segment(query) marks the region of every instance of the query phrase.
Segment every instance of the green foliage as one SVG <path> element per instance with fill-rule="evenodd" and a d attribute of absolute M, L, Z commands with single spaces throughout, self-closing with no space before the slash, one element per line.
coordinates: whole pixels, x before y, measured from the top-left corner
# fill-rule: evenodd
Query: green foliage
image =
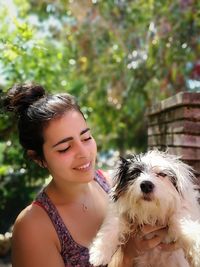
<path fill-rule="evenodd" d="M 37 186 L 35 185 L 30 185 L 27 181 L 27 176 L 26 174 L 25 176 L 23 172 L 13 170 L 13 172 L 12 173 L 8 173 L 4 175 L 0 174 L 0 185 L 1 183 L 0 192 L 0 199 L 1 197 L 0 206 L 0 214 L 1 218 L 3 218 L 0 223 L 0 231 L 2 232 L 6 232 L 10 227 L 13 223 L 16 217 L 23 207 L 24 208 L 29 202 L 30 204 L 35 194 L 39 189 L 41 185 L 41 183 Z"/>
<path fill-rule="evenodd" d="M 188 82 L 198 71 L 194 69 L 200 50 L 199 34 L 200 18 L 199 14 L 200 6 L 199 1 L 191 0 L 138 0 L 114 1 L 110 0 L 84 1 L 13 0 L 13 5 L 6 6 L 6 1 L 0 4 L 0 19 L 1 23 L 0 36 L 0 85 L 4 93 L 15 83 L 30 80 L 42 84 L 49 92 L 66 91 L 75 95 L 78 99 L 93 131 L 100 151 L 116 149 L 122 154 L 128 149 L 139 151 L 146 150 L 146 119 L 145 114 L 146 108 L 156 102 L 181 90 L 189 90 Z M 10 226 L 19 210 L 31 201 L 34 193 L 42 183 L 42 179 L 46 174 L 36 166 L 26 162 L 23 156 L 23 150 L 19 147 L 16 126 L 16 118 L 9 115 L 1 114 L 0 119 L 0 198 L 0 215 L 7 213 L 4 217 L 8 218 L 13 208 L 11 219 L 5 219 L 5 223 L 0 224 L 0 230 Z"/>
<path fill-rule="evenodd" d="M 0 232 L 6 232 L 13 223 L 17 215 L 26 205 L 30 203 L 36 193 L 45 181 L 41 178 L 48 175 L 44 169 L 40 169 L 32 162 L 27 161 L 24 157 L 23 151 L 19 145 L 17 141 L 13 140 L 12 143 L 9 139 L 6 143 L 0 143 L 0 151 L 1 155 L 0 162 L 0 200 L 0 217 L 5 219 L 0 221 Z"/>

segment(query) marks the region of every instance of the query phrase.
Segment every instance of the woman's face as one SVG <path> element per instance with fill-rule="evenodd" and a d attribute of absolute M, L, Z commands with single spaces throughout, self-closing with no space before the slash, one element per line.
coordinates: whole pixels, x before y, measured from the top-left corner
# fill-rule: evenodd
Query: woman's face
<path fill-rule="evenodd" d="M 95 165 L 96 155 L 96 143 L 92 136 L 89 128 L 81 113 L 74 110 L 65 113 L 62 117 L 54 119 L 47 125 L 43 132 L 44 142 L 43 147 L 44 159 L 45 159 L 44 163 L 53 177 L 55 181 L 61 182 L 64 181 L 71 183 L 81 183 L 88 182 L 92 180 L 94 176 Z"/>

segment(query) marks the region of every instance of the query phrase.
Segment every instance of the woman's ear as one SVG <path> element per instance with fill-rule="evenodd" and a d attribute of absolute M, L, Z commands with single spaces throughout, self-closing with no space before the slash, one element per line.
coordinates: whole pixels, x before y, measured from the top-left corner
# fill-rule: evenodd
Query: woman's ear
<path fill-rule="evenodd" d="M 41 167 L 44 168 L 48 167 L 47 166 L 44 160 L 40 159 L 37 154 L 34 150 L 27 150 L 27 156 L 31 159 L 37 164 Z"/>

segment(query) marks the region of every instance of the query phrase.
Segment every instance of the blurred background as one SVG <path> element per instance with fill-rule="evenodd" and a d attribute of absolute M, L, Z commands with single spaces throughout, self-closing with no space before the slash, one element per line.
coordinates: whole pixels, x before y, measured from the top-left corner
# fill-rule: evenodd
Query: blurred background
<path fill-rule="evenodd" d="M 99 152 L 98 161 L 98 166 L 104 168 L 112 167 L 115 158 L 130 151 L 139 152 L 145 151 L 147 147 L 147 123 L 145 114 L 147 109 L 154 104 L 181 91 L 200 92 L 200 1 L 196 0 L 62 0 L 0 0 L 0 83 L 1 97 L 15 82 L 33 81 L 43 85 L 50 92 L 68 92 L 76 96 L 87 119 L 97 143 Z M 5 233 L 10 231 L 17 214 L 32 200 L 41 186 L 48 177 L 44 171 L 24 158 L 24 153 L 18 143 L 15 118 L 1 111 L 0 118 L 0 234 L 0 239 L 5 239 Z"/>

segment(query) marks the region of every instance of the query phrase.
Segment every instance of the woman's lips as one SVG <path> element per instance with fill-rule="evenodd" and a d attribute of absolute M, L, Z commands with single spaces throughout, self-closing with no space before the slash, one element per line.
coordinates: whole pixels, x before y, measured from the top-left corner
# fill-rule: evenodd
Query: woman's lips
<path fill-rule="evenodd" d="M 77 167 L 73 168 L 76 170 L 82 171 L 86 171 L 90 169 L 91 167 L 91 162 L 87 162 L 89 163 L 86 163 Z"/>

